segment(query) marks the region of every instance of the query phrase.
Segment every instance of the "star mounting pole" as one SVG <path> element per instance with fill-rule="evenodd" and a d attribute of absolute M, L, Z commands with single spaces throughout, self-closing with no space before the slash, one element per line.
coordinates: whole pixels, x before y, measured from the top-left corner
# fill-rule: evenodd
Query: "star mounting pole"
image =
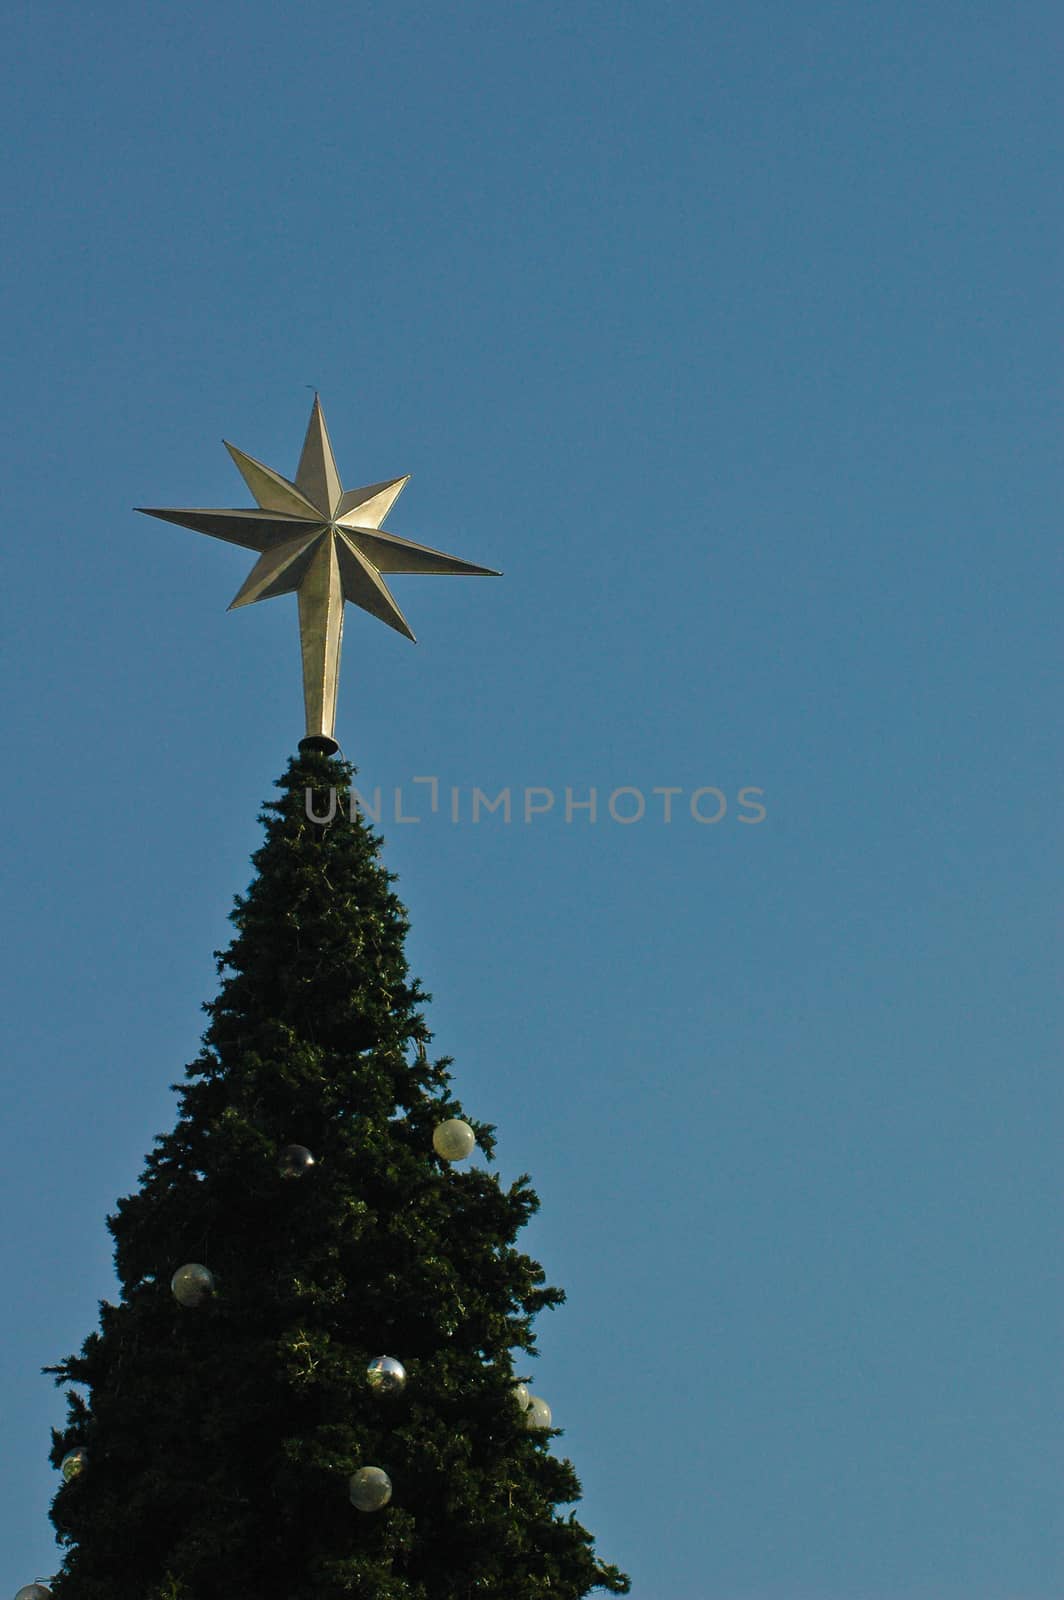
<path fill-rule="evenodd" d="M 257 502 L 256 509 L 135 509 L 258 552 L 260 557 L 228 609 L 295 591 L 298 599 L 306 725 L 305 743 L 331 754 L 336 751 L 335 720 L 345 600 L 349 600 L 414 641 L 414 636 L 381 574 L 501 575 L 383 531 L 380 525 L 408 480 L 407 476 L 347 491 L 342 488 L 319 399 L 316 394 L 294 483 L 227 442 L 227 449 Z"/>

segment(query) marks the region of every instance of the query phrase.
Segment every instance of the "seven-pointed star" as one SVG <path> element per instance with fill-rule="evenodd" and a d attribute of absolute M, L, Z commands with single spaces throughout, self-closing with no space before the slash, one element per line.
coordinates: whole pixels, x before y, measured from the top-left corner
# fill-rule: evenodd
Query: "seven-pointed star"
<path fill-rule="evenodd" d="M 349 600 L 413 640 L 414 636 L 381 574 L 500 575 L 492 571 L 383 531 L 380 525 L 408 480 L 408 476 L 347 491 L 342 488 L 320 403 L 316 395 L 294 483 L 225 441 L 230 454 L 257 502 L 257 509 L 136 508 L 151 515 L 259 552 L 260 558 L 232 602 L 230 609 L 294 591 L 298 593 L 308 733 L 332 740 L 344 601 Z"/>

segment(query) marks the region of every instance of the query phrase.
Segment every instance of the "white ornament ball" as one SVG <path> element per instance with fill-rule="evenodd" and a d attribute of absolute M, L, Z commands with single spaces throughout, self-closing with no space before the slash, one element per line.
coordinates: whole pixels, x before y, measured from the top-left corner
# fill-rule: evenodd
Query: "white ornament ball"
<path fill-rule="evenodd" d="M 406 1369 L 398 1359 L 387 1355 L 382 1355 L 372 1360 L 366 1369 L 368 1381 L 372 1389 L 377 1393 L 384 1396 L 399 1395 L 405 1387 L 407 1379 Z"/>
<path fill-rule="evenodd" d="M 463 1120 L 455 1118 L 443 1122 L 436 1127 L 433 1133 L 433 1146 L 437 1154 L 446 1161 L 453 1162 L 465 1159 L 472 1153 L 475 1145 L 475 1135 L 471 1126 Z"/>
<path fill-rule="evenodd" d="M 392 1488 L 390 1479 L 385 1471 L 377 1467 L 362 1467 L 351 1478 L 349 1484 L 349 1492 L 351 1503 L 362 1512 L 375 1512 L 383 1508 L 391 1500 Z"/>
<path fill-rule="evenodd" d="M 68 1482 L 79 1475 L 84 1469 L 87 1464 L 88 1458 L 86 1451 L 80 1447 L 76 1447 L 65 1454 L 60 1463 L 60 1471 L 64 1479 Z"/>
<path fill-rule="evenodd" d="M 519 1410 L 523 1413 L 528 1411 L 531 1399 L 531 1395 L 527 1385 L 523 1382 L 518 1382 L 513 1387 L 513 1394 Z"/>
<path fill-rule="evenodd" d="M 530 1403 L 525 1416 L 525 1427 L 530 1430 L 537 1431 L 549 1429 L 552 1424 L 552 1415 L 550 1406 L 540 1397 L 530 1394 L 529 1399 Z"/>
<path fill-rule="evenodd" d="M 293 1178 L 300 1177 L 315 1165 L 315 1159 L 311 1151 L 305 1146 L 294 1144 L 285 1147 L 281 1153 L 278 1165 L 281 1176 L 285 1178 Z"/>
<path fill-rule="evenodd" d="M 15 1600 L 47 1600 L 52 1594 L 51 1588 L 37 1582 L 24 1586 L 18 1590 L 15 1596 Z"/>
<path fill-rule="evenodd" d="M 199 1263 L 186 1263 L 174 1272 L 171 1282 L 171 1290 L 178 1303 L 185 1307 L 197 1307 L 214 1291 L 214 1276 L 207 1267 Z"/>

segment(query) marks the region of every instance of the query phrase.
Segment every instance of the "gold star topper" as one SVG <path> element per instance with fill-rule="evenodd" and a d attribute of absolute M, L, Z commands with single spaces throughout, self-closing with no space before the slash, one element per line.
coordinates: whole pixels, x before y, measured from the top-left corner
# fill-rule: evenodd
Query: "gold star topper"
<path fill-rule="evenodd" d="M 381 575 L 387 574 L 501 575 L 381 530 L 381 524 L 408 480 L 407 476 L 344 492 L 319 400 L 316 394 L 294 483 L 224 440 L 231 456 L 257 503 L 257 509 L 135 509 L 258 552 L 260 557 L 228 609 L 295 591 L 298 597 L 307 739 L 329 752 L 336 751 L 335 718 L 345 599 L 349 600 L 414 641 L 414 636 Z"/>

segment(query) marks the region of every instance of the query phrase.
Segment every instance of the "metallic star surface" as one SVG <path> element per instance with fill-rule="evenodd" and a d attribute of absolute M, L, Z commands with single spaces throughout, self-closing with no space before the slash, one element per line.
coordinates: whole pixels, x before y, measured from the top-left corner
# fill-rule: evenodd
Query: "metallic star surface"
<path fill-rule="evenodd" d="M 148 514 L 259 552 L 259 559 L 228 609 L 295 591 L 298 597 L 307 737 L 328 749 L 335 749 L 335 715 L 345 600 L 349 600 L 414 641 L 414 636 L 381 575 L 387 574 L 501 575 L 493 571 L 383 531 L 381 524 L 408 480 L 407 476 L 346 491 L 342 488 L 319 399 L 315 398 L 294 483 L 225 441 L 226 447 L 257 503 L 256 509 L 135 508 Z"/>

